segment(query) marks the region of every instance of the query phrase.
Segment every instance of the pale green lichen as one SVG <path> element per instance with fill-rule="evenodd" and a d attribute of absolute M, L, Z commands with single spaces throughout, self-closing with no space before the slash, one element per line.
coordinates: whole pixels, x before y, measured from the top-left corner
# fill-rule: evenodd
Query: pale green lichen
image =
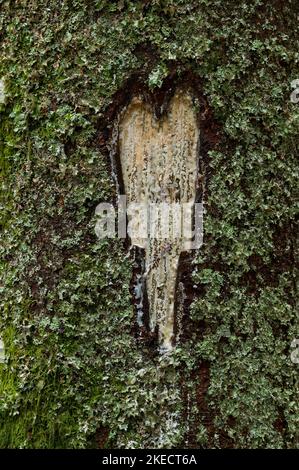
<path fill-rule="evenodd" d="M 0 447 L 85 447 L 98 445 L 97 434 L 109 427 L 107 445 L 143 447 L 296 447 L 298 429 L 297 370 L 289 356 L 291 341 L 298 336 L 294 281 L 295 213 L 293 188 L 297 186 L 299 107 L 290 101 L 290 81 L 299 76 L 297 0 L 281 1 L 164 0 L 152 2 L 136 1 L 50 1 L 45 9 L 38 0 L 2 3 L 0 14 L 1 41 L 0 76 L 5 76 L 6 98 L 0 109 L 1 228 L 1 312 L 0 325 L 7 361 L 0 369 Z M 192 71 L 195 89 L 201 89 L 215 116 L 206 134 L 215 141 L 216 118 L 222 144 L 206 155 L 201 174 L 206 186 L 205 199 L 206 206 L 204 244 L 194 264 L 195 299 L 184 324 L 185 339 L 171 357 L 160 360 L 139 347 L 131 331 L 135 319 L 129 291 L 132 267 L 121 242 L 98 242 L 94 234 L 94 209 L 100 201 L 112 201 L 116 192 L 106 156 L 99 150 L 99 121 L 116 93 L 132 75 L 155 88 L 174 70 L 177 75 Z M 200 112 L 202 121 L 211 113 L 208 107 Z"/>
<path fill-rule="evenodd" d="M 5 101 L 5 84 L 3 79 L 0 79 L 0 104 L 3 104 Z"/>

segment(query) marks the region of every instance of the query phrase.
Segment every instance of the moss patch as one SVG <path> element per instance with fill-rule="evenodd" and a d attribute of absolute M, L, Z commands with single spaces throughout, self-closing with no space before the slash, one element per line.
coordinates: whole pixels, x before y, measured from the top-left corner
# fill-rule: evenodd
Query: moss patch
<path fill-rule="evenodd" d="M 48 1 L 46 6 L 37 0 L 1 1 L 0 24 L 1 43 L 0 76 L 5 78 L 7 99 L 0 105 L 1 195 L 1 334 L 4 338 L 9 361 L 1 368 L 0 447 L 86 447 L 90 446 L 145 447 L 295 447 L 298 414 L 296 365 L 289 358 L 291 340 L 298 335 L 295 311 L 295 226 L 294 189 L 297 183 L 296 160 L 298 153 L 299 107 L 290 101 L 291 81 L 299 77 L 298 1 L 185 1 Z M 136 344 L 132 330 L 134 315 L 129 292 L 132 265 L 121 242 L 99 242 L 94 235 L 94 209 L 100 201 L 114 201 L 116 191 L 99 137 L 100 122 L 108 120 L 106 112 L 116 93 L 133 74 L 156 91 L 174 71 L 179 75 L 192 70 L 221 128 L 221 140 L 202 162 L 203 196 L 206 207 L 204 244 L 194 264 L 193 281 L 196 297 L 185 320 L 185 338 L 170 358 L 151 357 Z"/>

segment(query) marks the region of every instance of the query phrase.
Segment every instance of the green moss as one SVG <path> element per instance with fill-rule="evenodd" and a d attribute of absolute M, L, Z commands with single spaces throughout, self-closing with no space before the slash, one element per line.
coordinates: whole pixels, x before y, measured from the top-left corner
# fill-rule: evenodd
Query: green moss
<path fill-rule="evenodd" d="M 297 0 L 281 1 L 166 1 L 49 1 L 46 8 L 37 0 L 8 1 L 1 2 L 0 18 L 1 40 L 0 77 L 5 77 L 7 98 L 0 108 L 1 216 L 1 333 L 6 339 L 8 362 L 0 370 L 0 447 L 86 447 L 96 445 L 99 430 L 109 428 L 107 446 L 154 447 L 297 447 L 296 426 L 298 418 L 296 365 L 290 362 L 289 349 L 292 339 L 298 336 L 295 302 L 294 270 L 295 228 L 294 188 L 297 181 L 296 158 L 298 154 L 299 107 L 290 102 L 291 81 L 299 77 Z M 98 148 L 98 125 L 117 90 L 136 73 L 154 90 L 162 85 L 165 77 L 175 69 L 178 75 L 190 69 L 200 84 L 221 129 L 221 141 L 204 163 L 206 216 L 204 244 L 194 263 L 194 281 L 199 293 L 192 306 L 184 340 L 171 357 L 153 358 L 139 347 L 131 331 L 134 318 L 129 291 L 132 267 L 121 242 L 98 241 L 94 234 L 94 209 L 100 201 L 112 201 L 116 192 L 106 157 Z"/>

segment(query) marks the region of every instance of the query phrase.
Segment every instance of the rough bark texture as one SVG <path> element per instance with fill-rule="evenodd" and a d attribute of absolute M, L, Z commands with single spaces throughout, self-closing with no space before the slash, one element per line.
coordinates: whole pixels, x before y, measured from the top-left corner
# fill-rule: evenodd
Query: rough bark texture
<path fill-rule="evenodd" d="M 0 447 L 122 447 L 163 448 L 200 447 L 293 448 L 298 446 L 298 366 L 291 358 L 293 340 L 299 336 L 296 306 L 296 226 L 295 189 L 298 185 L 299 104 L 291 101 L 292 81 L 299 78 L 298 55 L 298 0 L 176 0 L 135 1 L 127 0 L 81 0 L 71 1 L 5 0 L 0 7 L 0 105 L 1 231 L 0 336 L 5 346 L 6 364 L 0 364 Z M 137 95 L 151 105 L 158 117 L 179 87 L 192 89 L 198 100 L 198 200 L 205 200 L 203 247 L 195 254 L 181 253 L 177 284 L 182 296 L 180 340 L 171 355 L 158 355 L 156 334 L 139 329 L 132 299 L 132 280 L 140 270 L 140 247 L 130 251 L 128 241 L 96 239 L 94 210 L 100 202 L 116 203 L 118 192 L 113 176 L 109 147 L 118 114 Z"/>

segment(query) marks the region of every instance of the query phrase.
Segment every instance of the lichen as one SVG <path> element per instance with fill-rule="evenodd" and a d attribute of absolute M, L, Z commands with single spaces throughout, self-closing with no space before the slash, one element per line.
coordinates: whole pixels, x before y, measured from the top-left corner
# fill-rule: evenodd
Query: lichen
<path fill-rule="evenodd" d="M 290 361 L 290 343 L 299 335 L 295 306 L 295 207 L 293 203 L 297 177 L 299 107 L 290 101 L 291 83 L 299 78 L 298 31 L 298 0 L 248 1 L 201 0 L 117 1 L 49 1 L 46 8 L 39 0 L 1 1 L 0 20 L 0 77 L 5 77 L 5 101 L 0 106 L 1 229 L 1 299 L 0 336 L 4 339 L 7 362 L 0 367 L 0 447 L 80 448 L 93 446 L 176 447 L 296 447 L 298 423 L 297 366 Z M 129 90 L 130 77 L 135 77 L 158 94 L 164 83 L 189 72 L 202 96 L 200 122 L 208 122 L 201 143 L 201 178 L 205 193 L 205 242 L 193 264 L 194 273 L 188 285 L 190 296 L 183 319 L 181 342 L 171 356 L 160 358 L 138 344 L 134 336 L 134 315 L 129 289 L 133 267 L 122 241 L 98 241 L 94 233 L 94 209 L 100 201 L 114 202 L 116 192 L 105 148 L 105 136 L 113 126 L 109 112 L 121 90 Z"/>

